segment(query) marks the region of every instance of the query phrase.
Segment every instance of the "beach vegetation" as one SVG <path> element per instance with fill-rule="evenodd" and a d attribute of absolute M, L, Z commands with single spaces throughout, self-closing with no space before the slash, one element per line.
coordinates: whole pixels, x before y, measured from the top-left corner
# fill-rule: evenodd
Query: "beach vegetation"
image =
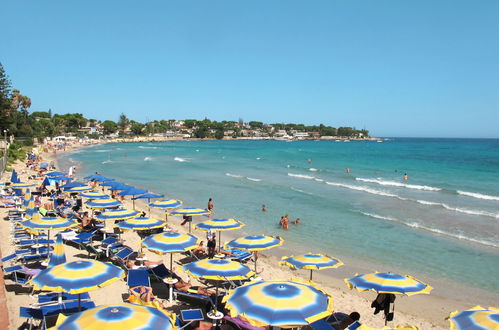
<path fill-rule="evenodd" d="M 105 120 L 102 124 L 104 134 L 112 134 L 116 132 L 118 128 L 118 124 L 113 121 L 109 120 Z"/>

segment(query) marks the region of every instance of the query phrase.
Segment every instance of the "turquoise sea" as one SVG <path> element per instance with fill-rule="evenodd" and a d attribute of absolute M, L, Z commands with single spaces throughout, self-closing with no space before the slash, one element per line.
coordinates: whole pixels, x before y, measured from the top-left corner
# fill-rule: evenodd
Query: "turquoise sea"
<path fill-rule="evenodd" d="M 150 143 L 104 144 L 78 150 L 61 162 L 63 168 L 76 162 L 80 177 L 98 171 L 109 177 L 184 201 L 186 206 L 205 208 L 209 197 L 215 201 L 215 218 L 235 217 L 248 224 L 239 234 L 262 233 L 284 236 L 287 247 L 295 252 L 322 252 L 381 271 L 398 271 L 415 275 L 428 281 L 443 280 L 482 288 L 493 293 L 499 293 L 499 139 L 421 139 L 395 138 L 380 143 L 369 141 L 338 142 L 334 141 L 182 141 Z M 302 222 L 286 231 L 278 227 L 278 221 L 283 214 L 289 214 L 290 219 L 300 218 Z M 261 212 L 262 203 L 267 206 L 268 212 Z M 403 178 L 406 172 L 409 177 L 406 183 Z"/>

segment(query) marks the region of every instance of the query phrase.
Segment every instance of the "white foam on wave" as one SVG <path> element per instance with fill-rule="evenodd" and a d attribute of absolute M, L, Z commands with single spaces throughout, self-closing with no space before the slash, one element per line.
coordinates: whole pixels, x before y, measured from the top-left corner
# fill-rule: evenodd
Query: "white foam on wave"
<path fill-rule="evenodd" d="M 100 152 L 98 153 L 105 152 L 109 152 L 112 150 L 104 149 L 97 149 L 99 150 L 94 150 L 94 152 Z"/>
<path fill-rule="evenodd" d="M 314 178 L 315 181 L 320 182 L 324 182 L 324 180 L 319 178 Z"/>
<path fill-rule="evenodd" d="M 331 182 L 326 181 L 326 184 L 333 186 L 341 187 L 353 190 L 365 192 L 377 195 L 396 198 L 403 200 L 405 200 L 405 198 L 403 198 L 397 195 L 378 190 L 363 186 L 357 186 L 339 183 Z"/>
<path fill-rule="evenodd" d="M 315 179 L 315 177 L 307 175 L 299 174 L 287 173 L 288 176 L 300 178 L 312 180 L 313 179 Z"/>
<path fill-rule="evenodd" d="M 470 215 L 485 216 L 494 218 L 499 219 L 499 214 L 497 214 L 485 211 L 479 210 L 473 210 L 464 208 L 454 207 L 448 205 L 444 203 L 433 202 L 422 200 L 418 200 L 415 202 L 425 205 L 438 206 L 448 210 Z"/>
<path fill-rule="evenodd" d="M 309 168 L 309 171 L 313 172 L 317 172 L 319 170 L 315 168 Z"/>
<path fill-rule="evenodd" d="M 414 222 L 407 223 L 398 219 L 390 217 L 378 215 L 376 214 L 359 211 L 361 214 L 377 219 L 395 222 L 405 225 L 411 228 L 424 230 L 432 233 L 457 239 L 461 240 L 465 240 L 471 242 L 494 247 L 499 247 L 499 245 L 495 243 L 490 241 L 477 239 L 460 234 L 456 234 L 448 232 L 438 229 L 425 226 L 418 223 Z"/>
<path fill-rule="evenodd" d="M 258 182 L 262 181 L 262 179 L 247 177 L 246 178 L 246 179 L 251 181 Z"/>
<path fill-rule="evenodd" d="M 158 149 L 158 147 L 152 146 L 138 146 L 138 148 L 145 149 Z"/>
<path fill-rule="evenodd" d="M 104 164 L 113 163 L 113 161 L 109 160 L 105 160 L 107 161 L 103 161 L 100 163 Z"/>
<path fill-rule="evenodd" d="M 417 185 L 409 184 L 393 181 L 387 181 L 379 179 L 359 178 L 354 178 L 358 181 L 366 182 L 369 183 L 373 183 L 385 186 L 403 187 L 404 188 L 420 190 L 431 191 L 441 191 L 442 189 L 440 188 L 422 185 Z"/>
<path fill-rule="evenodd" d="M 152 157 L 146 157 L 145 156 L 144 161 L 152 161 Z"/>
<path fill-rule="evenodd" d="M 458 190 L 457 193 L 460 195 L 476 198 L 478 199 L 491 200 L 499 201 L 499 197 L 498 196 L 494 196 L 477 193 L 462 191 Z"/>
<path fill-rule="evenodd" d="M 237 178 L 242 178 L 242 176 L 240 175 L 228 173 L 225 173 L 226 176 Z"/>
<path fill-rule="evenodd" d="M 261 157 L 257 157 L 256 160 L 261 160 Z"/>
<path fill-rule="evenodd" d="M 184 158 L 178 157 L 174 157 L 174 160 L 180 162 L 190 162 L 190 160 Z"/>

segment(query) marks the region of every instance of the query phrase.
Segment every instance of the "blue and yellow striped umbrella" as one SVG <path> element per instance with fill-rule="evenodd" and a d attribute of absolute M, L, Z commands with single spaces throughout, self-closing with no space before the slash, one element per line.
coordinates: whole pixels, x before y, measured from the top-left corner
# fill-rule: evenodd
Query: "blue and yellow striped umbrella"
<path fill-rule="evenodd" d="M 257 272 L 257 256 L 256 251 L 266 250 L 272 248 L 282 245 L 284 241 L 280 236 L 254 235 L 235 239 L 225 244 L 226 247 L 239 249 L 246 250 L 251 252 L 255 252 L 254 260 L 255 262 L 255 272 Z"/>
<path fill-rule="evenodd" d="M 487 309 L 480 306 L 476 306 L 468 310 L 463 311 L 459 312 L 458 311 L 451 313 L 449 317 L 450 325 L 450 330 L 470 330 L 495 329 L 499 329 L 499 308 L 490 307 Z"/>
<path fill-rule="evenodd" d="M 50 256 L 48 264 L 48 267 L 52 267 L 66 262 L 66 257 L 65 255 L 63 242 L 61 234 L 58 234 L 57 237 L 52 254 Z"/>
<path fill-rule="evenodd" d="M 282 245 L 284 241 L 281 237 L 277 236 L 259 235 L 248 236 L 239 238 L 231 241 L 225 244 L 228 247 L 241 249 L 249 251 L 256 251 L 265 250 Z"/>
<path fill-rule="evenodd" d="M 176 208 L 181 206 L 183 203 L 182 201 L 174 199 L 170 199 L 168 200 L 164 200 L 158 201 L 148 204 L 151 207 L 156 208 L 163 209 L 167 210 Z"/>
<path fill-rule="evenodd" d="M 371 273 L 367 274 L 357 275 L 350 279 L 344 279 L 347 285 L 351 290 L 354 286 L 359 291 L 364 291 L 371 290 L 380 293 L 386 293 L 406 295 L 424 294 L 429 294 L 432 289 L 432 287 L 420 281 L 409 275 L 403 275 L 388 273 Z"/>
<path fill-rule="evenodd" d="M 154 218 L 142 217 L 136 217 L 138 218 L 129 219 L 119 223 L 114 226 L 124 230 L 147 230 L 164 227 L 167 223 L 163 220 Z"/>
<path fill-rule="evenodd" d="M 171 232 L 164 232 L 157 234 L 151 235 L 145 238 L 142 242 L 142 246 L 155 253 L 159 254 L 172 253 L 183 252 L 191 250 L 198 246 L 198 238 L 190 234 L 186 234 Z"/>
<path fill-rule="evenodd" d="M 121 220 L 130 219 L 136 217 L 139 212 L 135 210 L 121 209 L 109 209 L 111 210 L 106 210 L 100 214 L 95 217 L 100 221 L 111 220 Z"/>
<path fill-rule="evenodd" d="M 108 305 L 99 306 L 79 313 L 73 314 L 63 320 L 60 324 L 56 325 L 55 329 L 62 330 L 121 330 L 150 329 L 166 330 L 175 329 L 175 315 L 170 315 L 166 312 L 153 307 L 130 304 L 122 303 L 124 304 Z"/>
<path fill-rule="evenodd" d="M 120 268 L 110 263 L 106 263 L 94 260 L 78 260 L 57 265 L 53 267 L 43 270 L 32 278 L 28 283 L 33 286 L 34 290 L 65 292 L 72 294 L 77 294 L 85 292 L 92 291 L 110 284 L 125 277 L 125 272 Z"/>
<path fill-rule="evenodd" d="M 94 191 L 88 191 L 79 194 L 79 197 L 82 197 L 88 199 L 110 199 L 110 196 L 106 194 L 100 192 Z"/>
<path fill-rule="evenodd" d="M 170 253 L 170 270 L 172 267 L 172 263 L 173 253 L 183 252 L 191 250 L 199 246 L 198 238 L 190 234 L 185 234 L 173 232 L 164 232 L 157 234 L 151 235 L 145 238 L 142 242 L 141 246 L 146 248 L 152 252 L 156 253 L 161 255 L 166 253 Z"/>
<path fill-rule="evenodd" d="M 24 183 L 21 182 L 17 183 L 13 183 L 11 184 L 11 188 L 16 189 L 26 188 L 30 187 L 34 187 L 35 185 L 36 184 L 28 183 Z"/>
<path fill-rule="evenodd" d="M 310 280 L 312 280 L 312 274 L 313 270 L 317 270 L 331 268 L 336 268 L 341 266 L 344 264 L 341 260 L 334 258 L 321 254 L 308 253 L 303 255 L 287 257 L 287 256 L 281 258 L 280 265 L 285 265 L 293 269 L 310 269 Z"/>
<path fill-rule="evenodd" d="M 121 202 L 115 199 L 95 199 L 97 200 L 92 200 L 85 203 L 88 207 L 95 209 L 102 209 L 116 207 L 121 206 Z"/>
<path fill-rule="evenodd" d="M 207 220 L 195 225 L 195 228 L 197 228 L 204 231 L 209 231 L 211 230 L 216 231 L 220 231 L 233 230 L 242 228 L 245 224 L 238 220 L 231 218 L 227 218 L 229 219 L 213 219 Z"/>
<path fill-rule="evenodd" d="M 333 301 L 332 297 L 320 289 L 312 285 L 297 281 L 277 281 L 263 281 L 251 282 L 247 284 L 230 291 L 223 299 L 231 316 L 240 316 L 247 320 L 254 326 L 265 326 L 269 325 L 283 328 L 287 328 L 304 326 L 331 315 L 333 310 Z"/>
<path fill-rule="evenodd" d="M 177 209 L 168 213 L 171 215 L 184 215 L 188 216 L 207 215 L 211 213 L 205 209 L 195 208 L 184 208 L 180 209 Z"/>
<path fill-rule="evenodd" d="M 212 280 L 241 280 L 248 279 L 256 274 L 248 267 L 238 262 L 226 259 L 204 259 L 198 261 L 192 262 L 183 266 L 183 270 L 194 277 Z"/>
<path fill-rule="evenodd" d="M 63 229 L 72 227 L 78 225 L 74 220 L 60 217 L 43 217 L 33 216 L 33 218 L 28 220 L 18 222 L 22 227 L 33 230 L 46 230 Z"/>
<path fill-rule="evenodd" d="M 81 186 L 73 187 L 65 189 L 66 191 L 71 192 L 83 192 L 93 190 L 93 188 L 87 185 L 88 186 Z"/>

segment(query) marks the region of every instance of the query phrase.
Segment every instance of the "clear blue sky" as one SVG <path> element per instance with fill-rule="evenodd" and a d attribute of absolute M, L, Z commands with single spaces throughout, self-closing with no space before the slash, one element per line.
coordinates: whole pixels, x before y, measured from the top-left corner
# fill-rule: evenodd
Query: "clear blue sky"
<path fill-rule="evenodd" d="M 4 1 L 0 10 L 0 59 L 14 86 L 33 99 L 32 112 L 52 109 L 54 113 L 81 112 L 88 118 L 117 120 L 121 112 L 140 122 L 156 119 L 199 119 L 286 122 L 367 128 L 376 136 L 499 137 L 499 0 L 405 0 L 323 1 L 265 0 L 239 1 L 235 0 L 119 1 L 18 0 Z"/>

